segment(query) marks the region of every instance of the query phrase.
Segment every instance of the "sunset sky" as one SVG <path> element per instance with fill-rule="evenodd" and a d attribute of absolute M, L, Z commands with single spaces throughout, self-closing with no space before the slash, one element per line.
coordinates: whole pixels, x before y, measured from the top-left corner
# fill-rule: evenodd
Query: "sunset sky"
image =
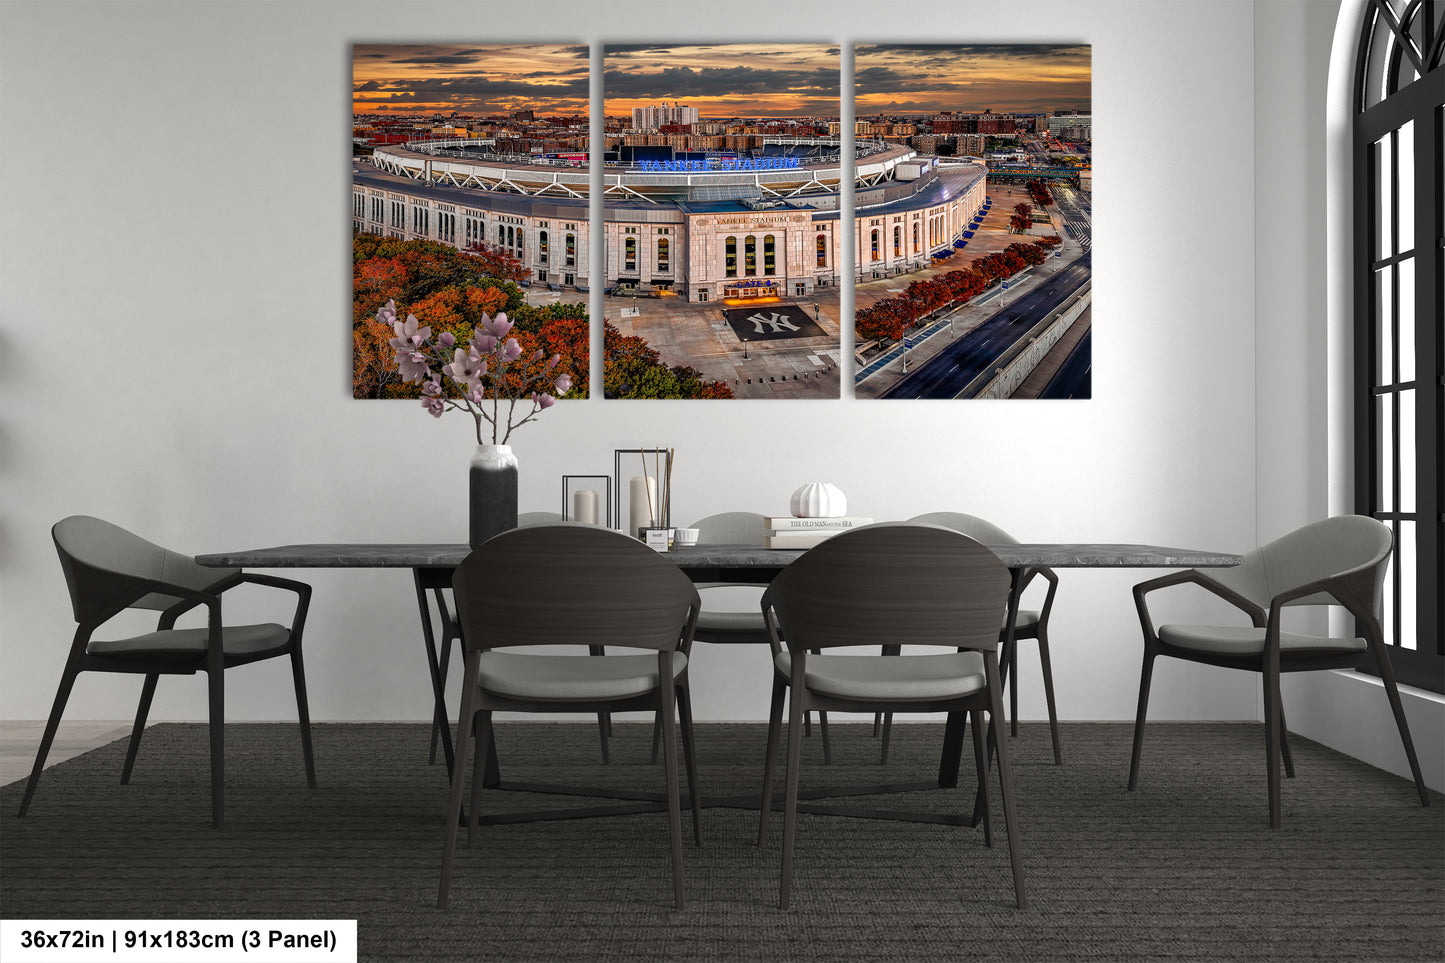
<path fill-rule="evenodd" d="M 839 116 L 840 48 L 824 44 L 781 44 L 739 43 L 707 45 L 607 45 L 604 49 L 604 80 L 605 112 L 608 116 L 629 115 L 632 108 L 667 102 L 698 108 L 702 118 Z"/>
<path fill-rule="evenodd" d="M 966 45 L 882 44 L 855 46 L 855 115 L 933 113 L 939 111 L 1041 112 L 1061 110 L 1090 110 L 1091 48 L 1087 45 L 985 44 Z"/>
<path fill-rule="evenodd" d="M 589 107 L 589 50 L 586 44 L 358 44 L 353 47 L 353 112 L 456 112 L 475 115 L 503 114 L 531 108 L 539 115 L 587 115 Z"/>

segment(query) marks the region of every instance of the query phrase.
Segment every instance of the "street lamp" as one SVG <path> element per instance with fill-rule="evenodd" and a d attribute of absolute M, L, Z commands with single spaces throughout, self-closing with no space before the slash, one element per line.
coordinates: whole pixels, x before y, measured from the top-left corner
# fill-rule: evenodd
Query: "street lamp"
<path fill-rule="evenodd" d="M 749 361 L 748 348 L 748 338 L 745 337 L 743 340 L 745 349 L 744 354 L 744 359 Z"/>
<path fill-rule="evenodd" d="M 814 305 L 815 317 L 815 321 L 820 320 L 819 308 L 819 304 L 815 300 Z"/>

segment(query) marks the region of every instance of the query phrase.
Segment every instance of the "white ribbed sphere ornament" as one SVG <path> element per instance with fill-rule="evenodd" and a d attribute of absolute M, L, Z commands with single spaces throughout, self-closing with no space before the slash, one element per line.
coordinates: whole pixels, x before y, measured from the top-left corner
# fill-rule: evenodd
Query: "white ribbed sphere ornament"
<path fill-rule="evenodd" d="M 813 482 L 804 485 L 795 491 L 791 497 L 790 507 L 793 517 L 810 518 L 830 518 L 846 516 L 847 508 L 846 496 L 836 485 L 824 482 Z"/>

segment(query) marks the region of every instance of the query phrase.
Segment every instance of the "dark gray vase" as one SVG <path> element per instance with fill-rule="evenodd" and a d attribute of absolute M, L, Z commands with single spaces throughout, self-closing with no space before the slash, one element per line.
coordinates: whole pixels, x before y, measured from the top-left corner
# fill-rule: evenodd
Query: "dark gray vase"
<path fill-rule="evenodd" d="M 469 545 L 473 550 L 490 538 L 517 526 L 518 462 L 509 445 L 498 445 L 480 444 L 470 463 L 469 496 Z"/>

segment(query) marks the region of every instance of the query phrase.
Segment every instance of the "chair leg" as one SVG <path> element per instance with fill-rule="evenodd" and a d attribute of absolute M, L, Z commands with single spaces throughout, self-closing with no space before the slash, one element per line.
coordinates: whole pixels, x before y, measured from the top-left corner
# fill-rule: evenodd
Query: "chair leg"
<path fill-rule="evenodd" d="M 307 779 L 308 788 L 315 789 L 317 785 L 316 780 L 308 701 L 305 681 L 304 668 L 301 653 L 298 647 L 291 652 L 291 659 L 301 735 L 305 770 Z"/>
<path fill-rule="evenodd" d="M 1027 909 L 1021 852 L 1021 844 L 1017 828 L 1017 819 L 1007 738 L 1002 734 L 1002 727 L 996 724 L 992 727 L 999 769 L 1001 794 L 1003 799 L 1005 824 L 1015 887 L 1016 905 L 1019 909 Z M 996 669 L 997 663 L 991 653 L 986 653 L 986 660 L 994 664 L 986 668 L 995 669 L 989 685 L 994 720 L 998 719 L 1002 712 L 1002 699 Z"/>
<path fill-rule="evenodd" d="M 1281 699 L 1279 709 L 1280 731 L 1280 743 L 1285 774 L 1286 778 L 1295 778 L 1295 772 L 1289 742 L 1287 723 Z"/>
<path fill-rule="evenodd" d="M 54 739 L 67 701 L 80 670 L 69 661 L 63 672 L 52 708 L 22 800 L 18 814 L 21 818 L 26 815 L 44 768 L 44 764 Z"/>
<path fill-rule="evenodd" d="M 818 714 L 820 733 L 823 751 L 824 765 L 831 765 L 832 760 L 828 724 L 828 717 L 826 711 L 819 711 Z"/>
<path fill-rule="evenodd" d="M 660 652 L 659 657 L 659 676 L 662 680 L 661 689 L 660 709 L 663 716 L 663 749 L 667 789 L 672 871 L 674 888 L 675 908 L 681 910 L 685 908 L 682 843 L 681 838 L 681 813 L 675 724 L 676 692 L 671 675 L 671 652 Z"/>
<path fill-rule="evenodd" d="M 1142 750 L 1144 725 L 1146 717 L 1153 666 L 1156 654 L 1146 647 L 1142 667 L 1130 770 L 1127 788 L 1130 792 L 1136 790 Z"/>
<path fill-rule="evenodd" d="M 874 724 L 874 738 L 881 737 L 880 756 L 879 765 L 887 765 L 891 737 L 892 711 L 884 713 L 875 711 Z M 897 656 L 901 654 L 901 645 L 882 645 L 881 650 L 881 656 Z"/>
<path fill-rule="evenodd" d="M 766 845 L 770 816 L 772 809 L 772 793 L 786 687 L 783 682 L 775 677 L 773 684 L 763 783 L 760 808 L 760 824 L 757 844 L 760 848 Z"/>
<path fill-rule="evenodd" d="M 606 712 L 597 712 L 600 746 L 603 764 L 610 764 L 609 737 L 612 732 L 610 713 Z M 595 645 L 588 646 L 590 656 L 601 656 L 605 654 L 605 646 Z"/>
<path fill-rule="evenodd" d="M 1266 742 L 1267 752 L 1267 777 L 1269 801 L 1269 817 L 1271 828 L 1279 828 L 1282 822 L 1281 777 L 1280 773 L 1281 757 L 1279 733 L 1280 729 L 1280 693 L 1278 657 L 1270 663 L 1268 659 L 1263 675 Z"/>
<path fill-rule="evenodd" d="M 780 887 L 780 909 L 789 908 L 793 866 L 793 855 L 796 820 L 797 797 L 799 787 L 801 755 L 801 727 L 805 694 L 795 690 L 791 695 L 789 707 L 788 750 L 785 777 L 785 786 L 782 869 Z"/>
<path fill-rule="evenodd" d="M 463 798 L 467 753 L 467 741 L 471 736 L 475 697 L 475 684 L 479 663 L 479 652 L 468 656 L 464 675 L 462 699 L 453 758 L 453 771 L 451 779 L 451 790 L 444 830 L 444 846 L 438 896 L 438 909 L 446 909 L 447 905 Z M 474 779 L 481 779 L 481 773 L 474 773 Z"/>
<path fill-rule="evenodd" d="M 1399 694 L 1396 680 L 1387 654 L 1381 641 L 1375 638 L 1371 644 L 1377 667 L 1391 707 L 1422 806 L 1430 806 L 1428 791 L 1425 785 Z"/>
<path fill-rule="evenodd" d="M 136 716 L 131 735 L 120 781 L 123 786 L 128 784 L 136 757 L 159 676 L 159 673 L 148 673 L 144 679 Z"/>
<path fill-rule="evenodd" d="M 1018 733 L 1018 683 L 1017 658 L 1019 646 L 1016 638 L 1012 645 L 1008 647 L 1008 663 L 1007 668 L 1010 700 L 1009 713 L 1010 737 L 1016 737 Z"/>
<path fill-rule="evenodd" d="M 682 744 L 695 832 L 695 843 L 699 848 L 703 845 L 701 826 L 701 792 L 697 771 L 692 713 L 689 688 L 685 683 L 677 687 L 677 705 L 682 737 Z"/>
<path fill-rule="evenodd" d="M 1037 638 L 1052 742 L 1055 765 L 1062 765 L 1061 751 L 1050 656 L 1046 631 L 1040 624 Z"/>
<path fill-rule="evenodd" d="M 987 752 L 982 710 L 973 710 L 970 714 L 972 724 L 978 786 L 976 797 L 982 804 L 978 806 L 984 829 L 985 845 L 991 849 L 994 845 L 992 827 L 988 778 L 990 767 Z"/>
<path fill-rule="evenodd" d="M 224 669 L 213 667 L 208 670 L 210 755 L 212 787 L 213 828 L 223 829 L 224 811 Z"/>
<path fill-rule="evenodd" d="M 651 756 L 650 759 L 651 764 L 657 764 L 661 738 L 661 730 L 662 722 L 660 713 L 655 713 L 652 734 Z"/>
<path fill-rule="evenodd" d="M 492 715 L 491 710 L 479 710 L 473 716 L 474 738 L 473 773 L 468 814 L 468 831 L 466 847 L 470 849 L 473 845 L 479 825 L 479 818 L 482 790 L 484 781 L 480 776 L 485 770 L 487 757 L 493 744 Z"/>

